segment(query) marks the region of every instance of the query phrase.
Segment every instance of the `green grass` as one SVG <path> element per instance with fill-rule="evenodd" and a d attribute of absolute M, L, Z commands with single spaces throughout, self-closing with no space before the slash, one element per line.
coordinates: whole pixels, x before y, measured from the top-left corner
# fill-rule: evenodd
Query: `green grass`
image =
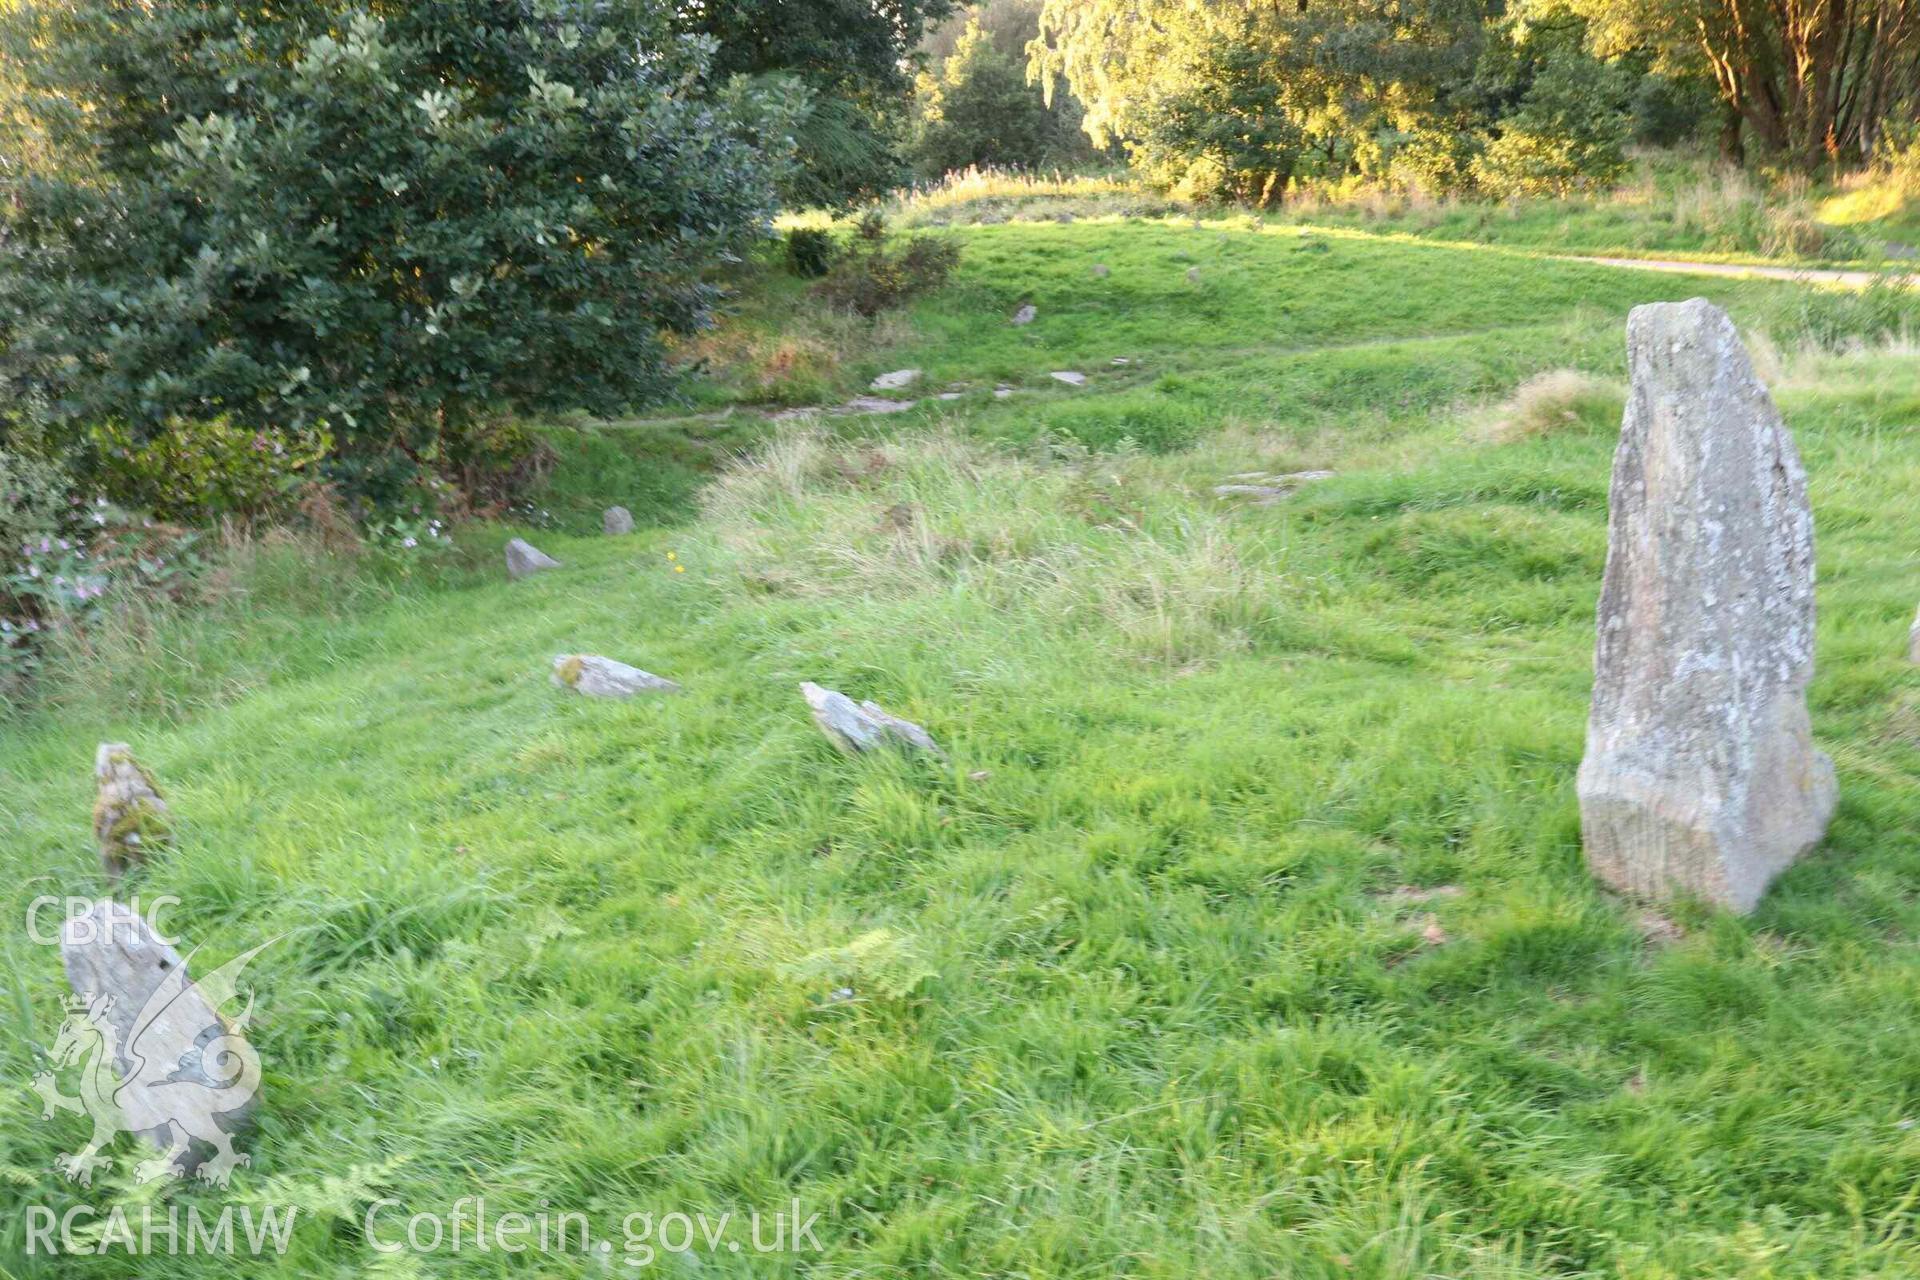
<path fill-rule="evenodd" d="M 1874 170 L 1854 174 L 1828 189 L 1816 190 L 1803 181 L 1766 178 L 1718 164 L 1706 154 L 1684 150 L 1636 152 L 1627 176 L 1614 188 L 1556 198 L 1499 201 L 1477 196 L 1430 197 L 1416 191 L 1391 191 L 1368 180 L 1294 190 L 1276 211 L 1252 215 L 1169 201 L 1123 175 L 1041 178 L 995 173 L 956 175 L 943 184 L 896 199 L 891 212 L 905 225 L 922 227 L 1109 216 L 1198 217 L 1211 221 L 1246 222 L 1250 217 L 1275 227 L 1314 226 L 1456 244 L 1484 244 L 1553 254 L 1633 256 L 1755 263 L 1876 265 L 1920 240 L 1903 185 Z"/>
<path fill-rule="evenodd" d="M 1919 584 L 1920 374 L 1910 354 L 1805 352 L 1799 339 L 1868 328 L 1902 303 L 1753 282 L 1693 281 L 1357 237 L 1088 222 L 970 229 L 959 281 L 820 376 L 837 393 L 902 364 L 974 389 L 971 398 L 825 431 L 691 419 L 623 423 L 574 442 L 549 507 L 575 533 L 534 534 L 566 568 L 512 585 L 490 571 L 504 529 L 462 530 L 476 568 L 397 580 L 322 561 L 304 592 L 291 553 L 258 556 L 235 594 L 192 617 L 161 618 L 71 673 L 58 707 L 0 730 L 7 914 L 38 893 L 98 892 L 86 827 L 93 742 L 124 737 L 156 769 L 182 840 L 132 888 L 181 897 L 172 925 L 218 959 L 283 934 L 255 965 L 266 1094 L 243 1194 L 323 1211 L 262 1274 L 601 1275 L 600 1262 L 473 1253 L 380 1260 L 359 1237 L 360 1212 L 379 1195 L 443 1213 L 466 1194 L 505 1208 L 580 1207 L 605 1227 L 630 1211 L 819 1210 L 820 1256 L 699 1255 L 710 1274 L 1310 1277 L 1898 1277 L 1917 1272 L 1920 907 L 1920 684 L 1901 656 Z M 1777 384 L 1810 470 L 1822 572 L 1815 733 L 1837 759 L 1843 799 L 1828 840 L 1744 920 L 1682 907 L 1670 942 L 1583 872 L 1572 779 L 1582 744 L 1626 308 L 1701 291 L 1785 349 Z M 39 1122 L 25 1090 L 0 1116 L 0 1253 L 13 1276 L 124 1276 L 126 1260 L 24 1260 L 20 1204 L 103 1203 L 49 1171 L 82 1127 Z M 844 760 L 813 729 L 795 686 L 806 678 L 877 700 L 930 728 L 952 761 Z M 0 1077 L 25 1082 L 64 990 L 55 956 L 5 929 L 14 1031 L 0 1047 Z M 684 682 L 677 698 L 602 704 L 551 688 L 546 664 L 557 651 L 605 652 Z M 1246 509 L 1210 495 L 1231 473 L 1335 468 L 1286 504 Z M 771 337 L 810 323 L 780 284 L 741 321 Z M 652 524 L 628 540 L 584 536 L 587 513 L 618 500 Z M 204 1258 L 141 1259 L 143 1278 L 227 1274 Z M 766 446 L 689 502 L 696 476 L 749 439 Z M 1047 370 L 1079 367 L 1092 387 L 1050 387 Z M 1016 331 L 1004 315 L 1029 298 L 1041 317 Z"/>

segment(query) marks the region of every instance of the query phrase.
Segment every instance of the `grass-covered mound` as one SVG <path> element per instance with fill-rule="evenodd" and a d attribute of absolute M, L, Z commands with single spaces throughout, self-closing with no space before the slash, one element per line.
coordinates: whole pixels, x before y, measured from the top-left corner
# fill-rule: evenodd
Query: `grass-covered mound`
<path fill-rule="evenodd" d="M 1910 354 L 1799 354 L 1790 335 L 1859 318 L 1852 303 L 1777 285 L 1702 285 L 1788 349 L 1765 360 L 1809 466 L 1822 569 L 1815 733 L 1838 762 L 1843 802 L 1828 840 L 1745 921 L 1689 909 L 1654 916 L 1606 894 L 1583 871 L 1572 782 L 1582 743 L 1626 307 L 1694 291 L 1686 281 L 1442 248 L 1085 223 L 969 231 L 963 278 L 885 346 L 836 359 L 832 388 L 910 364 L 971 391 L 897 419 L 783 427 L 706 489 L 661 488 L 655 527 L 628 538 L 533 534 L 566 568 L 511 585 L 488 573 L 356 589 L 352 569 L 305 593 L 263 552 L 260 589 L 190 618 L 159 618 L 41 717 L 0 730 L 7 912 L 36 895 L 98 889 L 85 829 L 93 742 L 128 739 L 167 787 L 179 845 L 131 887 L 182 898 L 168 923 L 220 959 L 284 932 L 254 966 L 266 1098 L 241 1193 L 317 1214 L 263 1274 L 352 1275 L 374 1264 L 359 1216 L 380 1195 L 440 1214 L 467 1194 L 504 1208 L 578 1207 L 613 1225 L 628 1211 L 818 1209 L 823 1255 L 700 1254 L 712 1274 L 1615 1277 L 1911 1274 L 1920 911 L 1920 683 L 1901 655 L 1915 599 L 1920 377 Z M 813 728 L 796 688 L 806 678 L 879 702 L 929 728 L 952 760 L 844 759 Z M 7 1204 L 102 1203 L 50 1171 L 82 1127 L 38 1123 L 27 1098 L 0 1113 Z M 25 1082 L 64 989 L 53 954 L 5 931 L 13 998 L 0 1075 Z M 552 688 L 546 668 L 555 652 L 604 652 L 683 682 L 677 697 L 605 703 Z M 633 423 L 592 438 L 604 502 L 631 498 L 613 463 L 662 442 L 686 468 L 727 424 Z M 398 1261 L 426 1274 L 602 1274 L 599 1262 L 472 1252 Z M 1232 474 L 1334 470 L 1266 508 L 1212 496 Z M 12 1210 L 0 1230 L 15 1275 L 120 1276 L 125 1259 L 26 1261 Z M 152 1257 L 142 1277 L 225 1274 L 217 1260 Z M 562 486 L 583 513 L 594 483 L 576 471 Z M 1046 385 L 1064 367 L 1091 374 L 1082 392 Z M 1018 331 L 1004 317 L 1023 298 L 1041 315 Z"/>

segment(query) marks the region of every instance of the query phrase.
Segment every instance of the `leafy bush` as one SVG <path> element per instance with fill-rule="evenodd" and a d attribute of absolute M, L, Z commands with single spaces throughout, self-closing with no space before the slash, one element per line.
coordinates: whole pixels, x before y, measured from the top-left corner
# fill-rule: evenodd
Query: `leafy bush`
<path fill-rule="evenodd" d="M 106 422 L 137 452 L 181 423 L 222 423 L 238 432 L 332 433 L 328 474 L 359 507 L 405 505 L 421 472 L 441 466 L 462 437 L 500 410 L 621 412 L 667 388 L 666 335 L 700 330 L 717 295 L 708 273 L 762 235 L 774 203 L 776 140 L 801 104 L 781 83 L 721 84 L 710 72 L 712 42 L 676 36 L 665 0 L 591 6 L 553 0 L 501 5 L 442 0 L 367 8 L 310 0 L 263 8 L 230 0 L 98 6 L 29 0 L 0 10 L 0 60 L 22 84 L 18 110 L 0 111 L 0 154 L 23 154 L 23 134 L 54 158 L 32 172 L 0 170 L 0 399 L 41 403 L 54 440 L 67 445 Z"/>
<path fill-rule="evenodd" d="M 59 532 L 69 519 L 74 499 L 70 478 L 61 467 L 32 455 L 0 445 L 0 560 L 7 560 L 31 541 Z"/>
<path fill-rule="evenodd" d="M 1624 149 L 1629 127 L 1621 78 L 1617 71 L 1575 50 L 1548 58 L 1530 83 L 1517 111 L 1500 121 L 1499 134 L 1471 164 L 1475 179 L 1490 194 L 1503 197 L 1560 196 L 1581 188 L 1607 186 L 1618 180 L 1628 167 Z"/>
<path fill-rule="evenodd" d="M 958 242 L 938 236 L 914 236 L 899 244 L 882 234 L 870 237 L 863 229 L 852 247 L 840 257 L 831 271 L 815 288 L 827 303 L 870 318 L 943 285 L 959 263 L 961 252 Z"/>
<path fill-rule="evenodd" d="M 827 274 L 832 262 L 835 248 L 831 233 L 819 228 L 796 227 L 787 232 L 785 244 L 788 269 L 795 275 L 804 278 L 818 278 Z"/>
<path fill-rule="evenodd" d="M 288 505 L 310 472 L 328 453 L 333 439 L 324 429 L 293 433 L 244 429 L 224 417 L 203 421 L 173 420 L 144 441 L 123 425 L 95 426 L 89 433 L 97 478 L 106 495 L 118 503 L 171 520 L 203 521 L 225 514 L 264 516 Z"/>
<path fill-rule="evenodd" d="M 101 499 L 83 505 L 68 499 L 61 527 L 10 545 L 0 561 L 0 700 L 17 699 L 28 681 L 41 671 L 48 642 L 71 641 L 98 621 L 115 600 L 175 601 L 191 593 L 205 566 L 196 548 L 201 534 L 135 516 Z"/>
<path fill-rule="evenodd" d="M 1639 80 L 1630 98 L 1632 140 L 1643 146 L 1674 147 L 1699 134 L 1703 123 L 1714 116 L 1713 92 L 1710 85 L 1696 79 L 1676 79 L 1658 74 L 1647 74 Z"/>

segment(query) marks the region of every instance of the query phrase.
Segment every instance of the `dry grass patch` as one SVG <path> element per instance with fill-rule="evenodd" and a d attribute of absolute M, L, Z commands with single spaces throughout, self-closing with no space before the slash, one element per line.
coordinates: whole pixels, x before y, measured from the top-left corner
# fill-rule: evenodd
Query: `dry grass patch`
<path fill-rule="evenodd" d="M 1476 432 L 1483 438 L 1499 444 L 1536 438 L 1605 421 L 1617 422 L 1624 409 L 1625 395 L 1621 384 L 1577 369 L 1563 368 L 1542 372 L 1523 381 L 1508 398 L 1492 408 L 1477 425 Z"/>

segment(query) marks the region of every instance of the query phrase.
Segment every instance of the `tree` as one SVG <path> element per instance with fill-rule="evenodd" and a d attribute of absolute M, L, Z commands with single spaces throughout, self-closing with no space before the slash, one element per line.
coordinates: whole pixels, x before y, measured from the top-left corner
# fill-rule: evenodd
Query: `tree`
<path fill-rule="evenodd" d="M 716 42 L 716 71 L 768 80 L 791 78 L 806 88 L 810 107 L 795 126 L 799 154 L 783 190 L 788 205 L 844 207 L 890 190 L 906 177 L 903 150 L 915 51 L 929 23 L 937 22 L 953 9 L 953 0 L 687 0 L 676 6 L 675 28 Z"/>
<path fill-rule="evenodd" d="M 102 425 L 133 449 L 184 421 L 223 421 L 269 434 L 326 428 L 337 444 L 331 471 L 354 492 L 380 500 L 467 447 L 475 427 L 500 410 L 618 412 L 666 388 L 667 336 L 702 328 L 717 293 L 709 274 L 765 232 L 776 174 L 769 164 L 796 106 L 791 100 L 714 81 L 710 45 L 676 38 L 664 3 L 585 4 L 572 0 L 290 0 L 269 6 L 234 0 L 29 0 L 0 21 L 0 53 L 22 82 L 21 110 L 50 160 L 0 179 L 0 402 L 40 404 L 52 435 L 74 442 Z"/>
<path fill-rule="evenodd" d="M 1682 75 L 1709 74 L 1725 111 L 1722 145 L 1732 159 L 1740 156 L 1742 128 L 1767 151 L 1793 162 L 1856 161 L 1870 156 L 1887 125 L 1911 117 L 1920 102 L 1920 5 L 1911 0 L 1599 0 L 1546 0 L 1547 5 L 1566 7 L 1589 19 L 1596 51 L 1604 55 L 1643 50 L 1656 56 L 1656 69 Z"/>
<path fill-rule="evenodd" d="M 1528 59 L 1526 86 L 1514 110 L 1500 117 L 1482 154 L 1471 163 L 1474 176 L 1481 189 L 1496 196 L 1563 196 L 1583 186 L 1606 186 L 1617 180 L 1627 167 L 1624 149 L 1631 127 L 1628 111 L 1629 79 L 1624 70 L 1591 59 L 1577 43 L 1534 40 L 1525 43 L 1546 46 L 1537 59 Z"/>
<path fill-rule="evenodd" d="M 1149 174 L 1197 193 L 1268 202 L 1279 198 L 1297 177 L 1369 171 L 1383 164 L 1382 135 L 1414 132 L 1427 117 L 1444 83 L 1468 74 L 1486 33 L 1480 0 L 1103 0 L 1045 0 L 1039 36 L 1030 47 L 1032 73 L 1047 79 L 1062 78 L 1087 109 L 1085 127 L 1097 146 L 1118 139 Z"/>
<path fill-rule="evenodd" d="M 938 72 L 922 74 L 917 91 L 919 114 L 914 149 L 917 168 L 930 177 L 976 165 L 1031 167 L 1070 159 L 1085 152 L 1076 115 L 1065 100 L 1050 107 L 1039 87 L 1028 82 L 1022 61 L 1002 50 L 978 19 L 970 17 L 951 55 L 942 60 Z"/>

